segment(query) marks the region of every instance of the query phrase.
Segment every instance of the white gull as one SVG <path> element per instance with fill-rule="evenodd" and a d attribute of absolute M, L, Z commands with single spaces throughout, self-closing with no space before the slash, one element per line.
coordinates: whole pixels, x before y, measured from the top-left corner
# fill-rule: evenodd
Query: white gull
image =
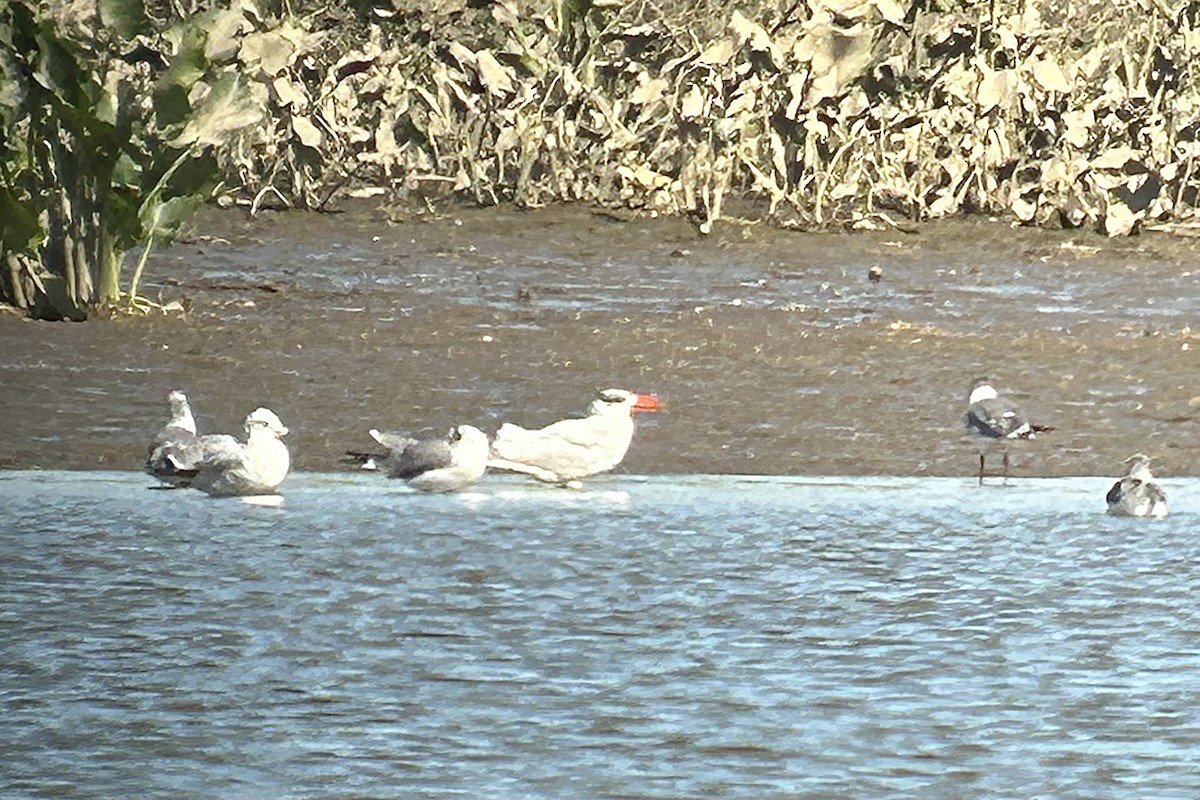
<path fill-rule="evenodd" d="M 387 466 L 389 477 L 403 479 L 410 486 L 423 492 L 454 492 L 462 490 L 479 480 L 486 471 L 489 453 L 489 442 L 485 433 L 472 425 L 459 425 L 451 428 L 446 437 L 416 438 L 393 432 L 381 432 L 372 428 L 369 434 L 389 451 L 385 459 L 373 458 Z"/>
<path fill-rule="evenodd" d="M 1168 512 L 1165 493 L 1156 482 L 1149 468 L 1151 457 L 1138 453 L 1125 460 L 1128 467 L 1126 474 L 1112 486 L 1106 496 L 1107 510 L 1110 515 L 1119 516 L 1150 517 L 1158 518 L 1165 517 Z"/>
<path fill-rule="evenodd" d="M 1008 443 L 1015 440 L 1034 439 L 1036 433 L 1052 431 L 1053 427 L 1032 423 L 1023 411 L 1013 401 L 1000 395 L 987 378 L 976 380 L 968 399 L 968 407 L 963 417 L 964 425 L 976 440 L 980 461 L 978 478 L 981 486 L 985 475 L 985 457 L 993 447 L 1000 446 L 1003 450 L 1003 475 L 1006 481 L 1009 474 L 1009 460 Z"/>
<path fill-rule="evenodd" d="M 154 437 L 149 446 L 144 471 L 166 484 L 163 488 L 184 488 L 190 483 L 192 470 L 201 450 L 196 424 L 186 395 L 181 390 L 173 390 L 167 395 L 172 417 Z"/>
<path fill-rule="evenodd" d="M 244 427 L 248 440 L 244 443 L 229 435 L 210 435 L 200 437 L 200 453 L 190 470 L 191 478 L 190 486 L 213 496 L 240 496 L 273 495 L 286 477 L 290 468 L 290 457 L 287 446 L 280 439 L 289 432 L 274 412 L 260 407 L 247 416 Z"/>

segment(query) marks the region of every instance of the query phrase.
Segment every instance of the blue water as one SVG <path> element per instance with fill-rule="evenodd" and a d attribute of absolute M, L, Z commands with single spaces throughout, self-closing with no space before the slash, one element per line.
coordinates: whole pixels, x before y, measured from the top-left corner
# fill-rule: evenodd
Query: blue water
<path fill-rule="evenodd" d="M 1200 480 L 1165 480 L 1173 515 L 1161 521 L 1111 519 L 1102 512 L 1108 478 L 1025 480 L 980 489 L 967 479 L 767 479 L 724 476 L 608 476 L 575 493 L 490 475 L 469 495 L 421 497 L 371 475 L 297 475 L 289 479 L 279 508 L 260 508 L 185 492 L 151 491 L 144 476 L 130 473 L 0 472 L 0 796 L 84 798 L 718 798 L 1194 798 L 1200 795 L 1200 536 Z"/>

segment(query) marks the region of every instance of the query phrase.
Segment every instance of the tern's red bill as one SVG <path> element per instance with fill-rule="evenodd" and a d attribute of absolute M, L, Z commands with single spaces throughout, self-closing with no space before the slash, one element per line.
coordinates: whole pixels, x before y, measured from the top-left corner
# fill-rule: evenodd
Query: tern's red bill
<path fill-rule="evenodd" d="M 651 411 L 660 409 L 662 404 L 658 395 L 653 393 L 638 393 L 636 402 L 632 409 L 635 411 Z"/>

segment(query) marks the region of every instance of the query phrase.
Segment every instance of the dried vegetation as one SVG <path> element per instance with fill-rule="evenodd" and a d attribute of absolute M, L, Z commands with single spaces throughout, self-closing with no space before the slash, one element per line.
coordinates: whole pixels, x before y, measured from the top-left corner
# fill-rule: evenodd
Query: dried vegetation
<path fill-rule="evenodd" d="M 192 208 L 212 195 L 238 196 L 255 212 L 266 204 L 321 209 L 345 194 L 376 194 L 398 200 L 454 198 L 529 206 L 568 201 L 688 215 L 702 232 L 735 213 L 793 228 L 872 227 L 971 211 L 1005 216 L 1019 223 L 1090 227 L 1116 237 L 1150 226 L 1190 230 L 1199 205 L 1200 87 L 1193 65 L 1200 50 L 1200 0 L 777 0 L 757 3 L 552 0 L 109 0 L 96 4 L 12 0 L 0 13 L 0 245 L 0 300 L 48 316 L 79 318 L 105 303 L 140 307 L 137 289 L 145 252 L 172 235 Z M 140 245 L 143 257 L 129 280 L 122 277 L 126 254 Z"/>
<path fill-rule="evenodd" d="M 899 216 L 925 220 L 966 211 L 1008 215 L 1022 223 L 1091 226 L 1115 236 L 1152 222 L 1191 220 L 1196 208 L 1200 88 L 1191 66 L 1200 48 L 1200 4 L 1144 0 L 909 2 L 905 0 L 802 0 L 758 5 L 560 1 L 551 9 L 536 3 L 396 2 L 368 12 L 353 30 L 321 29 L 321 16 L 295 22 L 284 36 L 289 46 L 261 61 L 260 79 L 269 83 L 272 127 L 258 129 L 232 161 L 249 197 L 319 208 L 339 191 L 375 187 L 403 195 L 456 193 L 485 204 L 507 201 L 528 205 L 577 200 L 691 215 L 703 229 L 722 217 L 727 199 L 750 200 L 752 212 L 790 226 L 865 225 Z"/>

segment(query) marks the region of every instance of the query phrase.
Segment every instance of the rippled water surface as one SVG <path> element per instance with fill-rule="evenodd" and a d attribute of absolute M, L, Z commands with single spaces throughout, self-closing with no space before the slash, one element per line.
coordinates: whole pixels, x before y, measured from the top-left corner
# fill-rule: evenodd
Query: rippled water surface
<path fill-rule="evenodd" d="M 373 476 L 301 475 L 289 479 L 281 508 L 262 508 L 181 492 L 151 491 L 136 473 L 0 473 L 0 699 L 0 793 L 3 797 L 404 798 L 799 797 L 1195 798 L 1200 795 L 1200 596 L 1199 480 L 1166 481 L 1174 512 L 1164 521 L 1111 520 L 1102 512 L 1106 478 L 1027 480 L 982 489 L 960 479 L 818 479 L 610 476 L 573 493 L 490 476 L 471 495 L 418 497 Z"/>
<path fill-rule="evenodd" d="M 939 235 L 935 226 L 919 237 L 895 232 L 878 237 L 810 236 L 776 239 L 766 230 L 714 244 L 691 231 L 664 230 L 646 219 L 616 227 L 585 214 L 561 217 L 570 224 L 551 224 L 560 217 L 491 209 L 485 214 L 465 214 L 459 225 L 391 228 L 372 215 L 278 216 L 246 238 L 199 248 L 180 246 L 155 255 L 147 286 L 162 278 L 187 281 L 257 280 L 345 295 L 334 310 L 360 313 L 373 295 L 394 299 L 389 315 L 436 303 L 483 305 L 487 308 L 675 312 L 713 304 L 815 312 L 815 326 L 848 325 L 877 316 L 974 331 L 1012 320 L 1014 307 L 1027 311 L 1035 325 L 1056 331 L 1118 318 L 1149 327 L 1187 325 L 1200 298 L 1200 272 L 1194 269 L 1194 253 L 1153 255 L 1161 240 L 1150 237 L 1142 247 L 1077 243 L 1059 233 L 1013 232 L 1008 225 L 978 225 Z M 871 265 L 882 265 L 887 277 L 879 286 L 864 280 Z"/>

